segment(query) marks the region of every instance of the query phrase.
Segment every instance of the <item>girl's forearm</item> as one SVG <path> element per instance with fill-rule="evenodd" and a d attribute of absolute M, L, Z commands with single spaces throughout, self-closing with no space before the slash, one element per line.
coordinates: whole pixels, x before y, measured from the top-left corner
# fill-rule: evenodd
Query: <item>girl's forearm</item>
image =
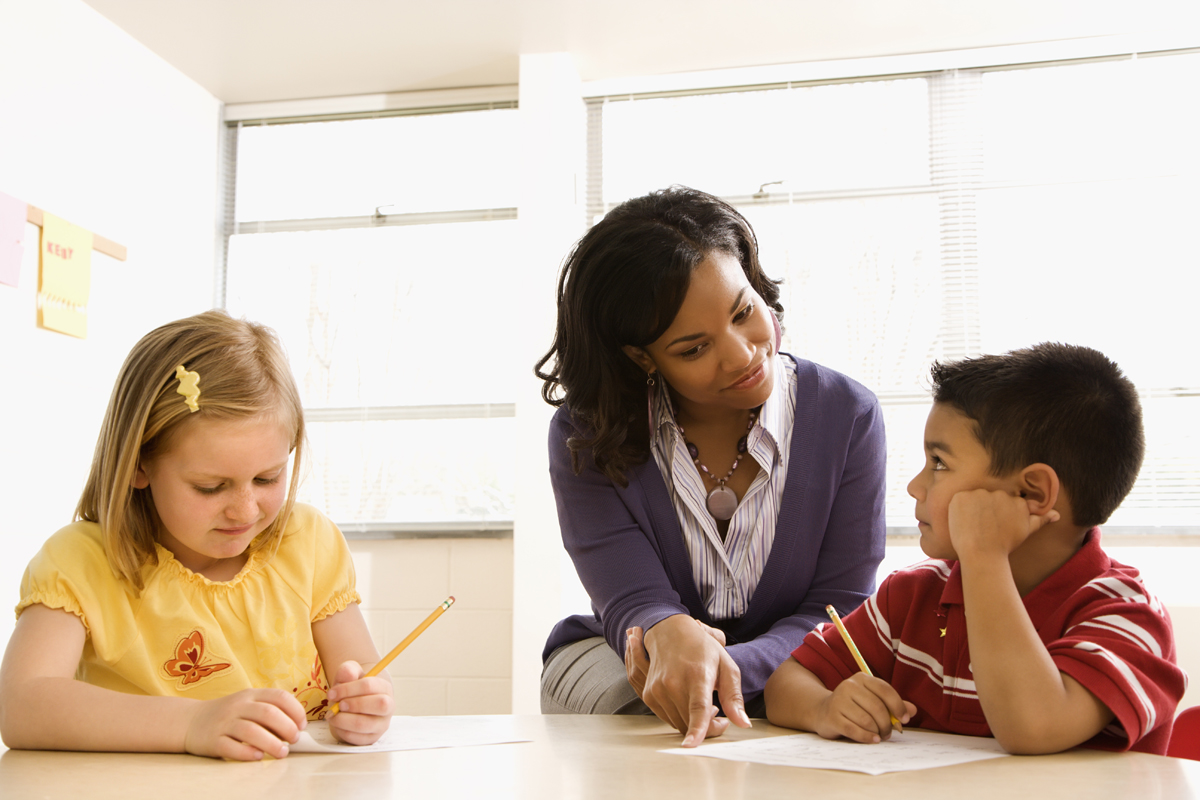
<path fill-rule="evenodd" d="M 0 732 L 6 745 L 14 749 L 43 749 L 89 751 L 159 752 L 185 753 L 185 736 L 192 716 L 201 701 L 184 698 L 133 695 L 100 688 L 71 678 L 43 677 L 31 679 L 15 686 L 7 686 L 0 708 Z"/>

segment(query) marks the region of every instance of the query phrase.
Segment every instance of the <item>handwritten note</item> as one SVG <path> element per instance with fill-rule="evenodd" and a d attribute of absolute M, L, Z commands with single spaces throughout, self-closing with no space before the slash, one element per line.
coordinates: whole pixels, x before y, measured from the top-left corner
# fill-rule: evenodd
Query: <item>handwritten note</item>
<path fill-rule="evenodd" d="M 334 737 L 325 721 L 309 722 L 298 743 L 290 746 L 290 753 L 363 753 L 473 746 L 531 741 L 515 734 L 512 720 L 504 717 L 489 718 L 467 717 L 415 717 L 397 716 L 392 719 L 388 730 L 375 744 L 358 746 L 343 744 Z"/>
<path fill-rule="evenodd" d="M 845 740 L 827 740 L 811 733 L 702 745 L 696 748 L 676 748 L 660 751 L 665 753 L 785 766 L 852 771 L 875 775 L 891 772 L 925 769 L 1008 756 L 994 739 L 912 730 L 907 730 L 902 734 L 895 734 L 887 741 L 876 744 L 861 744 Z"/>
<path fill-rule="evenodd" d="M 38 298 L 38 326 L 86 339 L 87 306 L 90 289 L 90 270 L 93 235 L 88 231 L 44 212 L 40 251 L 40 276 Z"/>
<path fill-rule="evenodd" d="M 23 242 L 26 226 L 27 204 L 0 192 L 0 282 L 14 287 L 18 286 L 19 275 L 23 252 Z"/>

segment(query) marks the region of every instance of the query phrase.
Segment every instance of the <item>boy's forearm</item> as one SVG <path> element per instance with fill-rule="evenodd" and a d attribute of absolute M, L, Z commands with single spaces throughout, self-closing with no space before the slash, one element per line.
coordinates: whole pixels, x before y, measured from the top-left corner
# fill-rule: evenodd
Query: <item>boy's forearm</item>
<path fill-rule="evenodd" d="M 1113 715 L 1108 709 L 1080 685 L 1060 672 L 1031 622 L 1015 583 L 1007 557 L 976 556 L 960 560 L 971 665 L 978 697 L 992 733 L 1007 751 L 1018 753 L 1056 752 L 1079 744 L 1097 734 Z"/>
<path fill-rule="evenodd" d="M 817 731 L 817 715 L 820 707 L 832 694 L 814 674 L 789 657 L 772 675 L 767 682 L 764 692 L 767 718 L 773 724 L 798 730 Z"/>
<path fill-rule="evenodd" d="M 123 752 L 183 752 L 188 724 L 199 701 L 183 698 L 130 695 L 101 688 L 70 678 L 47 677 L 29 680 L 16 687 L 7 687 L 0 711 L 0 732 L 6 745 L 14 749 L 40 749 Z"/>

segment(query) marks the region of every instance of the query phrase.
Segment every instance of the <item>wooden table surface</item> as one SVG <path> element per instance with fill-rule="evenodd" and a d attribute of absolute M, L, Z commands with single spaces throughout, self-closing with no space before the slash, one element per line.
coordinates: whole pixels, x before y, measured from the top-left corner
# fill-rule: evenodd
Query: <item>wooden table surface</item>
<path fill-rule="evenodd" d="M 0 758 L 0 799 L 13 800 L 32 798 L 239 800 L 243 798 L 346 798 L 571 798 L 636 800 L 680 797 L 698 800 L 746 800 L 771 797 L 900 800 L 904 798 L 971 800 L 1053 798 L 1148 800 L 1200 797 L 1200 762 L 1133 753 L 1119 754 L 1080 750 L 1049 756 L 1002 758 L 955 766 L 878 776 L 677 756 L 656 752 L 679 744 L 679 735 L 653 717 L 530 716 L 511 716 L 515 732 L 531 742 L 435 750 L 335 755 L 296 754 L 279 761 L 236 763 L 183 755 L 4 751 Z M 795 733 L 756 719 L 750 731 L 733 728 L 716 742 Z"/>

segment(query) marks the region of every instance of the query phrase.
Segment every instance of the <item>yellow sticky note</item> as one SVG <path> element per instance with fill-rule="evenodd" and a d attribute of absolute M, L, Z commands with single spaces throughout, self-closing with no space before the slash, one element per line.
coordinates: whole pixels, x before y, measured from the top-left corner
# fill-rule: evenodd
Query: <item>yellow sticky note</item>
<path fill-rule="evenodd" d="M 40 270 L 38 300 L 38 326 L 86 339 L 87 304 L 90 292 L 90 263 L 93 240 L 92 233 L 45 212 L 43 216 L 40 250 Z"/>

